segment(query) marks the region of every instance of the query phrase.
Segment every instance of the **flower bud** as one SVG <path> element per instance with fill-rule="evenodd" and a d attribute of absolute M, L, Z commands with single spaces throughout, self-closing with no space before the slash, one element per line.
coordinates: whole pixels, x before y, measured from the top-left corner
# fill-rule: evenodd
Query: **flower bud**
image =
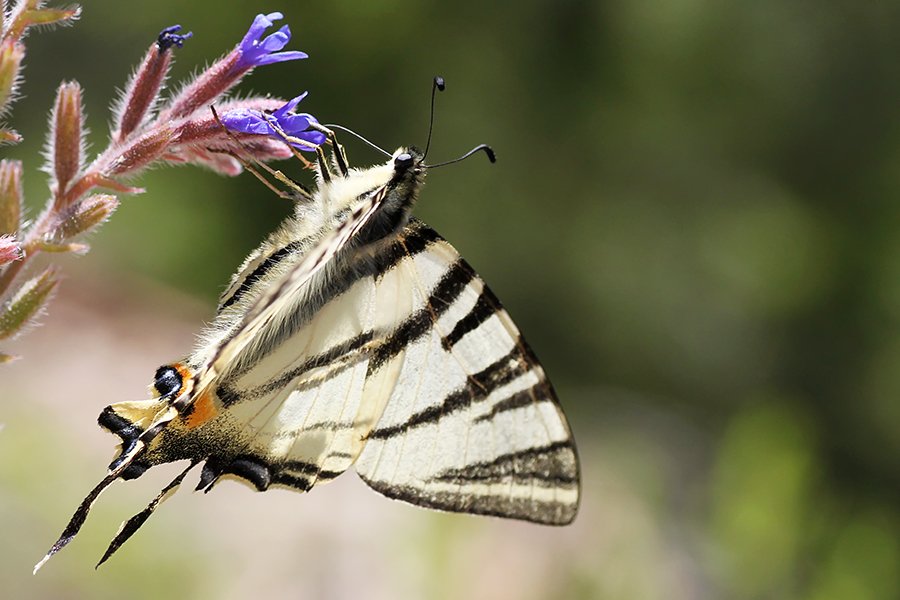
<path fill-rule="evenodd" d="M 175 130 L 171 125 L 165 124 L 149 132 L 124 149 L 121 153 L 105 170 L 106 174 L 112 176 L 133 172 L 147 166 L 154 161 L 162 157 L 172 142 L 175 135 Z"/>
<path fill-rule="evenodd" d="M 25 54 L 25 46 L 21 43 L 8 38 L 0 42 L 0 114 L 5 113 L 16 94 L 20 81 L 21 62 Z"/>
<path fill-rule="evenodd" d="M 82 165 L 83 137 L 83 123 L 81 93 L 81 88 L 77 82 L 64 82 L 58 89 L 57 98 L 52 117 L 51 158 L 53 162 L 57 193 L 61 195 L 65 192 L 69 182 L 80 172 Z"/>
<path fill-rule="evenodd" d="M 44 0 L 20 0 L 13 8 L 5 20 L 8 25 L 5 38 L 18 40 L 29 26 L 38 25 L 48 25 L 65 21 L 75 20 L 79 18 L 81 11 L 80 7 L 65 9 L 39 8 Z"/>
<path fill-rule="evenodd" d="M 10 263 L 21 258 L 22 254 L 20 245 L 14 236 L 10 235 L 2 235 L 0 238 L 0 266 Z"/>
<path fill-rule="evenodd" d="M 191 33 L 180 35 L 175 33 L 181 29 L 178 25 L 164 29 L 160 34 L 156 42 L 152 44 L 141 64 L 126 86 L 122 99 L 115 112 L 118 124 L 113 135 L 115 141 L 120 142 L 141 126 L 157 99 L 172 62 L 173 47 L 181 48 L 185 39 L 191 37 Z"/>
<path fill-rule="evenodd" d="M 14 144 L 19 142 L 23 139 L 21 135 L 14 130 L 3 127 L 0 127 L 0 145 L 5 144 Z"/>
<path fill-rule="evenodd" d="M 46 242 L 43 240 L 34 241 L 34 252 L 50 252 L 56 254 L 61 254 L 65 252 L 73 252 L 76 254 L 86 254 L 90 247 L 86 244 L 55 244 L 52 242 Z"/>
<path fill-rule="evenodd" d="M 33 243 L 34 251 L 53 253 L 66 253 L 70 252 L 78 254 L 84 254 L 89 250 L 89 246 L 85 244 L 75 243 L 55 243 L 42 240 L 39 240 Z"/>
<path fill-rule="evenodd" d="M 103 194 L 99 194 L 90 197 L 83 201 L 64 210 L 60 214 L 56 223 L 44 237 L 44 241 L 51 244 L 58 244 L 77 235 L 91 231 L 107 220 L 119 204 L 115 196 Z"/>
<path fill-rule="evenodd" d="M 23 195 L 22 178 L 23 169 L 21 160 L 2 159 L 0 163 L 0 235 L 16 233 L 20 227 L 21 209 L 24 199 Z"/>
<path fill-rule="evenodd" d="M 0 317 L 0 339 L 12 338 L 21 333 L 39 316 L 51 298 L 52 294 L 60 280 L 57 269 L 51 267 L 24 284 L 13 297 Z"/>

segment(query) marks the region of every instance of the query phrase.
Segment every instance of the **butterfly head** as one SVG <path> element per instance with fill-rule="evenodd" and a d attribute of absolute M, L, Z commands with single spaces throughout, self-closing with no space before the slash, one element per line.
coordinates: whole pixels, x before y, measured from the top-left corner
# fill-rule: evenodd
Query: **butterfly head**
<path fill-rule="evenodd" d="M 393 170 L 392 179 L 392 185 L 396 188 L 413 187 L 417 189 L 423 184 L 425 174 L 427 167 L 424 162 L 424 154 L 421 150 L 414 146 L 398 148 L 394 153 L 391 160 Z"/>

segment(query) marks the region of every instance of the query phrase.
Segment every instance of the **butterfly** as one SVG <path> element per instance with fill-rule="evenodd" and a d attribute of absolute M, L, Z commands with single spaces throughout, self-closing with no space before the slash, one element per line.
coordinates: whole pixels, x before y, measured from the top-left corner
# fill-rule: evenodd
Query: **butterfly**
<path fill-rule="evenodd" d="M 423 152 L 414 147 L 397 149 L 386 163 L 366 169 L 348 168 L 344 150 L 333 131 L 317 124 L 332 146 L 332 165 L 318 146 L 316 191 L 297 186 L 295 213 L 248 257 L 220 299 L 217 315 L 190 356 L 156 370 L 150 400 L 115 403 L 102 411 L 98 423 L 121 439 L 121 450 L 104 479 L 84 499 L 61 536 L 35 570 L 77 535 L 99 493 L 116 479 L 135 479 L 154 465 L 186 460 L 191 463 L 140 513 L 124 523 L 99 563 L 103 563 L 135 532 L 194 466 L 203 463 L 197 489 L 208 491 L 228 476 L 262 491 L 278 486 L 304 491 L 333 480 L 352 466 L 367 485 L 388 497 L 431 509 L 511 518 L 553 525 L 569 524 L 577 514 L 580 481 L 578 459 L 569 426 L 546 374 L 498 299 L 457 251 L 429 226 L 411 215 L 428 170 Z"/>

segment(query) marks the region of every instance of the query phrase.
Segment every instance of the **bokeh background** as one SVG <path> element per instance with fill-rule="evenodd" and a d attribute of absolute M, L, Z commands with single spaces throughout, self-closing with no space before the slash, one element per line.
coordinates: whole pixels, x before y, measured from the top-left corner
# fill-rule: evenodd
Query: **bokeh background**
<path fill-rule="evenodd" d="M 417 213 L 456 245 L 501 297 L 552 376 L 574 430 L 582 460 L 584 492 L 580 515 L 572 526 L 559 529 L 424 511 L 382 499 L 351 473 L 307 495 L 223 485 L 207 496 L 180 491 L 100 570 L 91 569 L 121 521 L 141 509 L 178 470 L 161 468 L 105 492 L 78 539 L 33 577 L 30 569 L 52 543 L 85 493 L 103 476 L 116 440 L 95 426 L 95 416 L 109 402 L 144 398 L 155 367 L 185 354 L 237 264 L 291 209 L 248 175 L 231 180 L 192 168 L 162 168 L 139 178 L 148 193 L 127 199 L 84 257 L 63 262 L 68 277 L 42 326 L 9 349 L 25 357 L 0 371 L 0 590 L 8 598 L 512 598 L 881 600 L 900 596 L 900 3 L 841 0 L 527 0 L 522 2 L 293 0 L 279 3 L 157 0 L 131 3 L 91 0 L 76 26 L 29 36 L 25 86 L 10 121 L 27 139 L 1 154 L 26 160 L 26 193 L 35 215 L 47 194 L 39 155 L 55 87 L 66 78 L 83 83 L 94 148 L 105 147 L 109 103 L 160 29 L 178 22 L 196 34 L 178 54 L 173 84 L 235 45 L 256 13 L 282 10 L 308 60 L 262 67 L 240 88 L 289 97 L 309 89 L 304 111 L 351 128 L 389 149 L 426 140 L 432 76 L 442 74 L 449 87 L 438 99 L 431 158 L 444 161 L 487 141 L 501 158 L 495 166 L 480 158 L 432 172 Z M 349 156 L 356 165 L 382 160 L 374 152 L 347 138 Z"/>

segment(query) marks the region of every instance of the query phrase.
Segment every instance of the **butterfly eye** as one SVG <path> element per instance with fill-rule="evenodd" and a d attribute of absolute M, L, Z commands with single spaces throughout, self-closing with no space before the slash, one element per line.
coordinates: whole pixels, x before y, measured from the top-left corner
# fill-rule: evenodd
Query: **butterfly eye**
<path fill-rule="evenodd" d="M 158 369 L 156 375 L 156 379 L 153 386 L 161 398 L 174 397 L 181 390 L 183 382 L 182 377 L 176 369 L 170 366 L 163 366 Z"/>
<path fill-rule="evenodd" d="M 408 153 L 405 152 L 398 155 L 394 160 L 396 168 L 408 168 L 412 166 L 414 161 L 413 157 Z"/>

